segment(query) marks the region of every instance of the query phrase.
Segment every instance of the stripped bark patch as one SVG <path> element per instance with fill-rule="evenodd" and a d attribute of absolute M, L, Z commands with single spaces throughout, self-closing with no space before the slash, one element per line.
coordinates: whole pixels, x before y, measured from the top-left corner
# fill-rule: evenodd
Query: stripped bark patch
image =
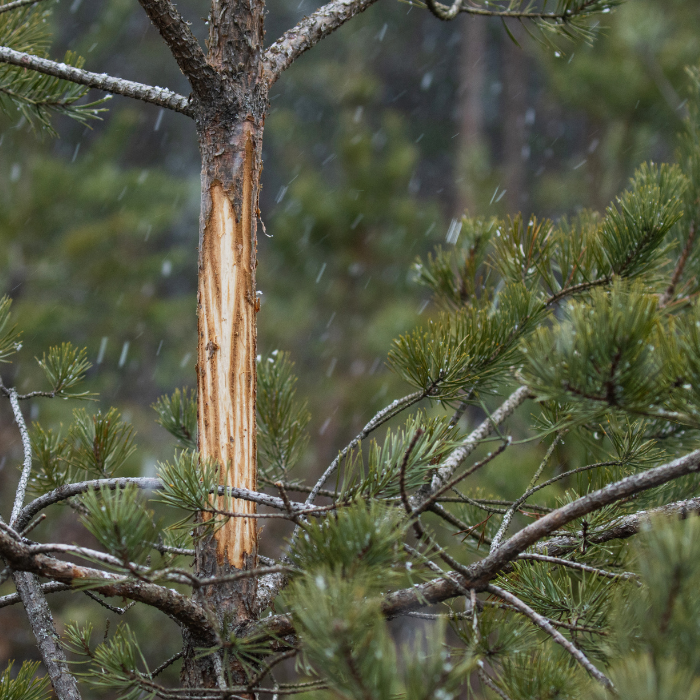
<path fill-rule="evenodd" d="M 238 207 L 234 206 L 234 192 L 227 190 L 218 179 L 210 184 L 211 208 L 202 239 L 199 284 L 198 400 L 199 449 L 202 456 L 216 459 L 221 466 L 220 484 L 256 489 L 255 398 L 255 370 L 256 342 L 253 238 L 255 224 L 253 195 L 258 174 L 254 169 L 255 154 L 252 139 L 248 134 L 245 143 L 242 184 Z M 233 518 L 217 532 L 217 559 L 220 565 L 226 561 L 237 568 L 244 567 L 245 555 L 256 552 L 256 525 L 252 519 Z M 255 504 L 247 501 L 233 501 L 233 510 L 243 513 L 255 513 Z"/>

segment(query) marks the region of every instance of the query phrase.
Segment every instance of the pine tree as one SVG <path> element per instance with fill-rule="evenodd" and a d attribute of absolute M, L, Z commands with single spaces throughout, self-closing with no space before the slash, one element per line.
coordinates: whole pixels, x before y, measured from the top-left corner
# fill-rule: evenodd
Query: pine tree
<path fill-rule="evenodd" d="M 212 6 L 207 57 L 169 0 L 141 1 L 192 86 L 191 97 L 86 71 L 76 56 L 58 64 L 45 58 L 44 6 L 20 0 L 0 6 L 0 102 L 50 131 L 53 112 L 84 121 L 99 116 L 101 102 L 84 103 L 88 87 L 143 100 L 194 118 L 202 156 L 197 393 L 180 391 L 155 403 L 159 423 L 177 440 L 176 453 L 150 478 L 123 476 L 123 467 L 135 448 L 134 431 L 116 411 L 75 410 L 68 430 L 26 425 L 20 402 L 33 397 L 89 400 L 78 386 L 89 367 L 85 352 L 65 343 L 49 349 L 38 362 L 48 386 L 25 395 L 0 383 L 0 392 L 10 400 L 25 454 L 11 516 L 0 524 L 0 553 L 18 591 L 0 599 L 0 605 L 23 603 L 57 697 L 81 698 L 77 680 L 120 697 L 222 698 L 293 694 L 348 698 L 451 698 L 477 677 L 484 693 L 503 698 L 664 697 L 698 694 L 693 587 L 698 575 L 694 518 L 675 524 L 700 510 L 695 494 L 700 458 L 697 448 L 700 321 L 694 302 L 700 288 L 695 227 L 700 199 L 700 70 L 690 71 L 693 92 L 677 165 L 645 164 L 603 216 L 588 211 L 557 223 L 534 218 L 464 219 L 451 236 L 452 245 L 415 264 L 415 280 L 429 288 L 441 313 L 392 344 L 387 363 L 412 389 L 376 414 L 312 485 L 293 473 L 308 441 L 306 404 L 297 395 L 292 361 L 283 353 L 255 357 L 255 242 L 263 123 L 268 89 L 296 58 L 372 2 L 333 0 L 263 50 L 263 4 Z M 90 626 L 72 625 L 58 638 L 46 595 L 67 589 L 88 596 L 118 615 L 147 604 L 176 621 L 182 631 L 183 650 L 152 669 L 128 623 L 97 639 Z M 552 11 L 515 0 L 479 8 L 428 1 L 428 10 L 444 21 L 463 11 L 521 20 L 547 46 L 562 36 L 591 36 L 587 20 L 611 9 L 616 2 L 561 0 Z M 516 454 L 521 458 L 531 444 L 543 444 L 543 453 L 518 498 L 483 492 L 476 480 Z M 93 548 L 30 539 L 45 507 L 67 503 L 96 542 Z M 258 521 L 275 518 L 291 524 L 284 554 L 277 562 L 257 554 Z M 0 680 L 1 697 L 42 697 L 46 685 L 31 679 L 35 667 L 25 665 L 15 680 L 8 669 Z M 425 636 L 399 648 L 386 622 L 399 616 L 427 620 Z M 7 361 L 21 345 L 5 298 L 0 306 L 0 360 Z M 552 463 L 562 445 L 577 454 L 582 465 L 562 472 Z M 156 676 L 182 658 L 181 687 L 166 687 Z M 294 657 L 296 680 L 276 682 L 274 666 Z M 106 601 L 111 596 L 132 601 L 121 609 Z M 632 547 L 625 540 L 649 529 Z M 477 425 L 463 430 L 464 415 Z"/>

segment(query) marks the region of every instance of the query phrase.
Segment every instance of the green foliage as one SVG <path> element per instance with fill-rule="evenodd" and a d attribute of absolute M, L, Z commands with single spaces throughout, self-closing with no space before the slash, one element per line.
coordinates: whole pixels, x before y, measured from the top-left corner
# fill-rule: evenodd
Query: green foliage
<path fill-rule="evenodd" d="M 51 124 L 51 117 L 56 114 L 67 116 L 83 124 L 97 117 L 102 110 L 98 108 L 107 98 L 88 103 L 77 103 L 88 94 L 89 88 L 64 80 L 3 63 L 0 67 L 0 108 L 8 117 L 18 111 L 23 119 L 33 126 L 40 127 L 53 135 L 57 135 Z M 50 37 L 47 24 L 51 11 L 46 3 L 36 7 L 26 7 L 0 14 L 0 44 L 16 50 L 46 57 Z M 69 50 L 64 57 L 64 64 L 80 68 L 84 65 L 84 59 Z"/>
<path fill-rule="evenodd" d="M 10 310 L 12 301 L 8 296 L 3 296 L 0 300 L 0 362 L 8 362 L 7 358 L 16 352 L 22 347 L 19 341 L 19 335 L 16 331 L 14 326 L 9 326 Z"/>
<path fill-rule="evenodd" d="M 619 689 L 618 696 L 626 700 L 636 699 L 653 700 L 700 697 L 700 689 L 697 678 L 700 662 L 697 621 L 700 611 L 695 593 L 700 579 L 699 553 L 700 541 L 700 524 L 695 517 L 681 522 L 656 521 L 633 545 L 631 555 L 632 563 L 641 576 L 641 588 L 620 591 L 610 627 L 614 634 L 608 646 L 613 657 L 610 672 Z M 599 698 L 610 697 L 596 688 L 592 695 Z"/>
<path fill-rule="evenodd" d="M 177 388 L 171 396 L 164 395 L 159 398 L 153 407 L 158 414 L 157 422 L 178 440 L 181 447 L 190 450 L 196 450 L 197 446 L 197 411 L 196 394 L 194 390 L 185 388 L 181 390 Z"/>
<path fill-rule="evenodd" d="M 273 480 L 286 479 L 288 473 L 294 466 L 303 452 L 308 442 L 307 426 L 311 418 L 306 402 L 297 402 L 296 397 L 296 378 L 292 373 L 293 365 L 287 354 L 274 351 L 267 359 L 258 361 L 258 378 L 256 403 L 258 419 L 258 445 L 259 453 L 266 463 L 262 465 L 263 474 Z"/>
<path fill-rule="evenodd" d="M 82 496 L 81 501 L 86 513 L 80 518 L 83 524 L 108 552 L 123 562 L 142 562 L 148 555 L 156 538 L 157 528 L 153 520 L 153 512 L 145 508 L 138 487 L 128 486 L 122 489 L 111 489 L 103 486 L 99 491 L 91 490 Z"/>
<path fill-rule="evenodd" d="M 163 489 L 159 492 L 157 500 L 172 507 L 190 512 L 186 517 L 171 527 L 175 530 L 188 527 L 197 514 L 203 512 L 212 512 L 212 493 L 218 492 L 219 482 L 219 465 L 213 460 L 202 460 L 198 452 L 185 450 L 176 454 L 172 462 L 159 463 L 157 473 L 163 485 Z M 219 527 L 227 521 L 226 516 L 215 515 L 200 524 L 199 530 L 203 534 Z M 231 498 L 225 493 L 218 497 L 217 506 L 220 510 L 231 510 Z"/>
<path fill-rule="evenodd" d="M 34 678 L 39 666 L 39 662 L 23 662 L 19 672 L 13 677 L 12 671 L 13 663 L 11 660 L 0 677 L 0 700 L 49 700 L 49 677 Z"/>
<path fill-rule="evenodd" d="M 358 496 L 365 498 L 396 498 L 399 494 L 399 476 L 403 462 L 406 489 L 410 491 L 421 486 L 431 472 L 458 443 L 459 427 L 451 426 L 447 417 L 428 418 L 426 412 L 420 411 L 407 419 L 403 428 L 387 430 L 382 446 L 375 440 L 371 440 L 365 463 L 365 458 L 361 447 L 349 452 L 344 461 L 344 478 L 339 490 L 343 498 L 352 498 Z"/>
<path fill-rule="evenodd" d="M 111 408 L 105 415 L 100 410 L 90 417 L 84 409 L 78 409 L 73 412 L 74 422 L 70 429 L 70 436 L 74 443 L 71 455 L 71 464 L 93 478 L 111 478 L 133 453 L 136 449 L 134 442 L 134 432 L 132 426 L 121 421 L 120 414 L 115 408 Z"/>
<path fill-rule="evenodd" d="M 540 700 L 576 700 L 581 697 L 581 687 L 586 682 L 580 670 L 565 661 L 561 653 L 548 651 L 536 651 L 526 654 L 520 654 L 504 659 L 501 673 L 498 679 L 498 684 L 511 700 L 530 700 L 536 698 Z"/>
<path fill-rule="evenodd" d="M 662 341 L 657 312 L 657 299 L 640 287 L 615 283 L 610 292 L 600 289 L 592 290 L 590 300 L 568 302 L 564 310 L 565 318 L 551 327 L 539 327 L 523 348 L 527 363 L 524 371 L 529 383 L 536 390 L 539 400 L 573 403 L 578 414 L 588 419 L 599 419 L 610 409 L 620 408 L 645 414 L 655 411 L 668 388 L 662 373 L 663 359 L 656 349 Z"/>
<path fill-rule="evenodd" d="M 522 285 L 512 284 L 502 290 L 496 300 L 450 314 L 443 313 L 425 329 L 421 328 L 396 340 L 389 354 L 389 366 L 408 383 L 426 392 L 426 395 L 446 401 L 456 398 L 464 387 L 469 386 L 484 391 L 491 389 L 497 380 L 501 379 L 512 363 L 520 338 L 536 324 L 543 310 L 534 296 Z"/>
<path fill-rule="evenodd" d="M 35 422 L 31 435 L 32 452 L 38 471 L 31 483 L 32 491 L 37 495 L 57 488 L 71 481 L 70 466 L 70 442 L 64 438 L 59 431 L 55 432 L 51 429 L 45 430 Z"/>
<path fill-rule="evenodd" d="M 117 691 L 116 700 L 137 700 L 143 696 L 144 691 L 148 692 L 149 688 L 144 682 L 152 679 L 135 634 L 128 625 L 123 623 L 118 626 L 110 639 L 106 639 L 92 650 L 91 645 L 92 625 L 88 623 L 85 627 L 80 627 L 76 624 L 67 625 L 65 633 L 65 646 L 72 652 L 86 659 L 88 670 L 78 674 L 86 679 L 92 688 L 103 691 Z"/>
<path fill-rule="evenodd" d="M 300 569 L 313 575 L 317 572 L 323 572 L 349 579 L 360 573 L 362 577 L 375 576 L 380 584 L 387 581 L 390 570 L 403 559 L 399 543 L 404 535 L 401 511 L 373 501 L 366 503 L 359 501 L 350 506 L 341 509 L 336 513 L 305 525 L 303 531 L 296 539 L 290 554 L 291 561 Z"/>
<path fill-rule="evenodd" d="M 460 245 L 446 250 L 438 246 L 433 254 L 429 253 L 425 263 L 419 258 L 414 265 L 415 278 L 418 283 L 430 289 L 438 303 L 449 310 L 458 309 L 467 304 L 473 305 L 481 296 L 490 292 L 488 283 L 490 270 L 486 263 L 490 249 L 490 242 L 499 224 L 496 219 L 476 219 L 465 216 L 461 220 Z"/>
<path fill-rule="evenodd" d="M 618 198 L 616 204 L 610 206 L 601 227 L 601 241 L 603 245 L 600 253 L 613 273 L 630 278 L 658 270 L 664 254 L 664 240 L 671 228 L 682 216 L 682 197 L 688 182 L 678 166 L 644 164 L 635 174 L 628 191 Z"/>
<path fill-rule="evenodd" d="M 62 343 L 61 346 L 50 347 L 48 354 L 43 355 L 41 360 L 36 360 L 51 384 L 51 393 L 57 397 L 67 399 L 85 398 L 90 396 L 90 392 L 74 393 L 68 393 L 67 390 L 73 387 L 84 379 L 86 373 L 92 365 L 87 360 L 85 348 L 79 350 L 70 343 Z"/>

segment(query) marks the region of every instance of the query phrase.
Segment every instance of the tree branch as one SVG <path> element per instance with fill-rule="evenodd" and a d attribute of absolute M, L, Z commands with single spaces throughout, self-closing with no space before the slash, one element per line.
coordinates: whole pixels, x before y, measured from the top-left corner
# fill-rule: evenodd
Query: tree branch
<path fill-rule="evenodd" d="M 531 394 L 529 387 L 522 386 L 512 393 L 506 401 L 488 418 L 471 433 L 458 448 L 453 451 L 442 464 L 433 477 L 430 488 L 431 495 L 439 490 L 448 482 L 465 459 L 477 448 L 478 444 L 517 409 Z"/>
<path fill-rule="evenodd" d="M 194 117 L 195 112 L 188 98 L 173 92 L 165 88 L 155 87 L 110 76 L 106 74 L 92 73 L 70 65 L 42 58 L 6 47 L 0 47 L 0 63 L 5 63 L 28 69 L 103 91 L 136 99 L 178 112 L 190 117 Z"/>
<path fill-rule="evenodd" d="M 52 615 L 37 579 L 32 573 L 18 571 L 14 571 L 12 577 L 27 614 L 31 627 L 36 639 L 38 648 L 54 689 L 59 700 L 82 700 L 76 680 L 69 670 L 64 650 L 60 643 L 60 639 L 55 627 Z"/>
<path fill-rule="evenodd" d="M 42 0 L 14 0 L 14 1 L 1 5 L 0 6 L 0 14 L 7 12 L 27 6 L 38 4 Z"/>
<path fill-rule="evenodd" d="M 162 490 L 163 486 L 159 478 L 138 477 L 127 478 L 99 479 L 67 484 L 37 498 L 22 509 L 17 518 L 15 526 L 18 531 L 22 531 L 37 513 L 49 506 L 90 490 L 125 488 L 130 485 L 147 490 Z M 249 501 L 280 510 L 287 510 L 281 498 L 243 488 L 229 487 L 228 494 L 234 498 Z M 305 510 L 304 504 L 297 502 L 290 502 L 294 510 Z M 219 488 L 219 495 L 224 495 L 224 486 Z"/>
<path fill-rule="evenodd" d="M 550 624 L 548 620 L 540 615 L 519 598 L 512 594 L 494 585 L 488 585 L 486 590 L 507 602 L 527 617 L 536 625 L 546 632 L 586 669 L 589 674 L 609 690 L 614 691 L 614 687 L 610 679 L 597 669 L 585 655 Z"/>
<path fill-rule="evenodd" d="M 217 71 L 208 63 L 201 47 L 189 28 L 188 24 L 169 0 L 139 0 L 142 7 L 165 41 L 182 72 L 188 79 L 195 94 L 202 100 L 220 88 L 221 84 L 221 78 Z"/>
<path fill-rule="evenodd" d="M 18 401 L 16 389 L 9 389 L 9 396 L 14 416 L 16 422 L 20 433 L 23 449 L 23 468 L 17 488 L 9 525 L 14 528 L 23 505 L 32 466 L 32 457 L 31 442 L 23 416 Z"/>
<path fill-rule="evenodd" d="M 266 50 L 262 60 L 263 70 L 263 79 L 270 88 L 280 76 L 283 71 L 305 52 L 314 46 L 349 20 L 372 5 L 377 0 L 334 0 L 302 20 L 283 35 Z"/>
<path fill-rule="evenodd" d="M 43 554 L 32 554 L 29 546 L 13 538 L 5 529 L 0 529 L 0 554 L 14 571 L 26 571 L 73 587 L 89 585 L 91 589 L 109 597 L 124 597 L 156 608 L 175 619 L 190 630 L 204 643 L 214 643 L 215 639 L 206 611 L 198 604 L 174 590 L 150 583 L 126 580 L 121 576 L 59 560 Z"/>

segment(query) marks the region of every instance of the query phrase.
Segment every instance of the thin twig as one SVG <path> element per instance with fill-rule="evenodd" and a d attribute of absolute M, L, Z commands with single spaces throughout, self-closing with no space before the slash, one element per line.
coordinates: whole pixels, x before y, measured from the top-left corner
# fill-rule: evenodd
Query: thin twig
<path fill-rule="evenodd" d="M 586 669 L 590 675 L 608 689 L 614 692 L 614 687 L 610 679 L 597 669 L 585 655 L 550 624 L 548 620 L 535 611 L 519 598 L 509 592 L 490 583 L 485 590 L 502 599 L 517 609 L 539 627 L 546 632 Z"/>
<path fill-rule="evenodd" d="M 528 560 L 539 561 L 567 567 L 595 574 L 606 578 L 639 579 L 639 575 L 631 572 L 612 572 L 580 563 L 561 558 L 544 555 L 529 553 L 525 553 L 518 556 L 518 560 Z"/>
<path fill-rule="evenodd" d="M 176 661 L 184 656 L 184 651 L 179 651 L 164 662 L 151 672 L 150 677 L 152 679 L 156 677 Z"/>
<path fill-rule="evenodd" d="M 669 285 L 659 299 L 658 305 L 659 309 L 665 308 L 670 302 L 674 296 L 676 287 L 683 273 L 686 264 L 695 241 L 695 222 L 691 220 L 687 241 L 679 258 L 676 265 Z"/>
<path fill-rule="evenodd" d="M 506 533 L 514 515 L 517 511 L 520 505 L 525 502 L 531 494 L 531 490 L 536 484 L 542 472 L 548 464 L 555 449 L 563 434 L 559 433 L 555 438 L 550 446 L 522 496 L 515 501 L 512 506 L 508 509 L 503 518 L 500 526 L 491 544 L 490 551 L 497 549 Z"/>
<path fill-rule="evenodd" d="M 499 696 L 503 700 L 510 700 L 509 696 L 499 688 L 490 676 L 486 673 L 483 660 L 478 660 L 478 676 L 482 682 Z"/>
<path fill-rule="evenodd" d="M 97 595 L 88 590 L 85 590 L 84 593 L 90 598 L 95 601 L 102 606 L 114 613 L 120 615 L 124 614 L 136 604 L 135 601 L 132 601 L 124 607 L 120 607 L 114 606 L 110 604 L 103 600 Z"/>

